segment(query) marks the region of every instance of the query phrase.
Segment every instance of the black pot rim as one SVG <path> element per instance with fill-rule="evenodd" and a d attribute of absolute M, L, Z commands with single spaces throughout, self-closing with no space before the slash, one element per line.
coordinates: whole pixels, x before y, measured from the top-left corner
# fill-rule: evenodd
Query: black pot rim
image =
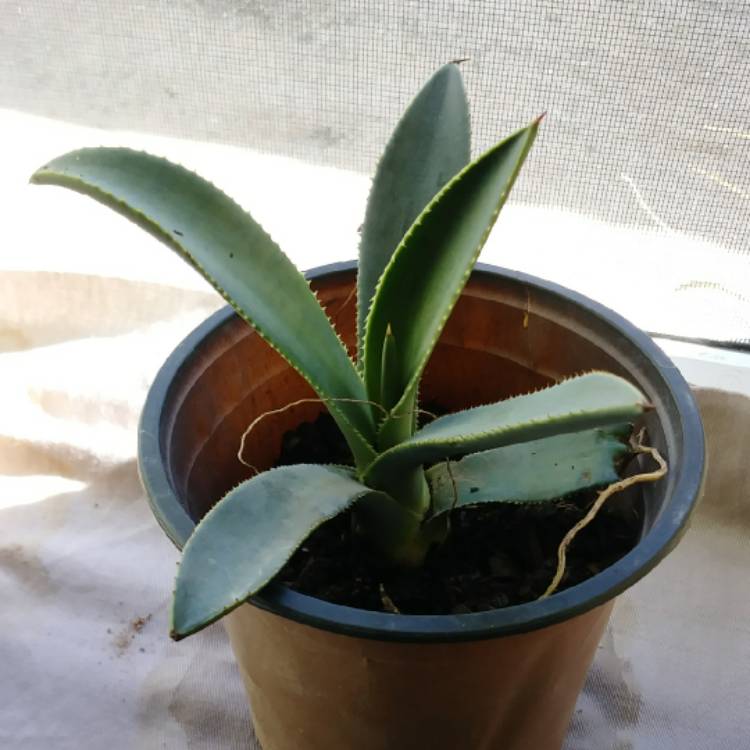
<path fill-rule="evenodd" d="M 342 634 L 389 641 L 412 642 L 442 642 L 478 640 L 532 631 L 576 616 L 608 601 L 632 585 L 657 565 L 675 546 L 686 529 L 690 514 L 700 495 L 704 475 L 705 449 L 703 430 L 698 408 L 688 385 L 674 365 L 648 335 L 608 308 L 576 292 L 530 275 L 485 264 L 477 264 L 474 274 L 498 276 L 565 298 L 605 321 L 618 334 L 634 344 L 659 378 L 673 400 L 678 418 L 677 429 L 681 432 L 683 460 L 672 494 L 669 513 L 663 513 L 631 552 L 600 573 L 581 583 L 545 599 L 485 612 L 456 615 L 402 615 L 367 611 L 330 603 L 296 592 L 277 584 L 272 584 L 248 600 L 254 605 L 294 621 Z M 168 357 L 151 386 L 141 417 L 138 440 L 138 461 L 140 474 L 155 516 L 165 532 L 180 549 L 194 528 L 194 523 L 180 503 L 167 474 L 168 460 L 162 435 L 164 406 L 176 375 L 195 352 L 197 346 L 235 314 L 229 306 L 216 312 L 194 330 Z M 353 272 L 357 262 L 348 261 L 315 268 L 305 274 L 312 281 L 327 275 Z"/>

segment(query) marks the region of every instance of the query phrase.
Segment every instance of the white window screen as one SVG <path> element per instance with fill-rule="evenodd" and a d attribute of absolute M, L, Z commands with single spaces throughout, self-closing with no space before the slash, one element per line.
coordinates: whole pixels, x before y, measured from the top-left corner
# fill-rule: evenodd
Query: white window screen
<path fill-rule="evenodd" d="M 550 115 L 514 194 L 503 247 L 485 259 L 547 276 L 612 305 L 645 327 L 666 334 L 747 344 L 750 340 L 750 91 L 750 5 L 743 1 L 653 0 L 556 2 L 539 0 L 485 1 L 277 2 L 269 0 L 193 0 L 114 3 L 103 0 L 37 0 L 30 4 L 0 0 L 0 107 L 107 128 L 125 129 L 231 144 L 371 174 L 383 144 L 405 104 L 438 64 L 461 57 L 472 107 L 475 152 L 546 109 Z"/>

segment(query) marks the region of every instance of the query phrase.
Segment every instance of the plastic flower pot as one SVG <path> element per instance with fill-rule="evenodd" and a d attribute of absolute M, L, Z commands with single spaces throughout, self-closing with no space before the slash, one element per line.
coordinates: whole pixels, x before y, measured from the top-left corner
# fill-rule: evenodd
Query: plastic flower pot
<path fill-rule="evenodd" d="M 440 339 L 423 379 L 422 396 L 453 410 L 525 392 L 582 371 L 601 368 L 632 380 L 655 406 L 645 419 L 649 440 L 669 462 L 668 476 L 633 493 L 629 500 L 640 504 L 642 523 L 639 544 L 615 564 L 586 581 L 541 600 L 482 613 L 426 616 L 379 613 L 330 604 L 272 583 L 224 619 L 250 700 L 256 731 L 264 750 L 457 750 L 558 750 L 616 596 L 650 571 L 677 543 L 700 496 L 704 467 L 704 439 L 698 410 L 688 387 L 676 368 L 648 336 L 599 303 L 540 279 L 480 264 L 473 274 Z M 260 414 L 313 394 L 310 387 L 228 307 L 206 320 L 171 355 L 153 383 L 142 417 L 139 438 L 139 467 L 155 516 L 170 539 L 181 548 L 197 520 L 229 489 L 251 473 L 236 459 L 241 433 Z M 354 344 L 354 262 L 315 269 L 307 275 L 348 346 Z M 259 422 L 243 456 L 261 471 L 274 465 L 283 433 L 320 413 L 322 405 L 304 404 Z"/>

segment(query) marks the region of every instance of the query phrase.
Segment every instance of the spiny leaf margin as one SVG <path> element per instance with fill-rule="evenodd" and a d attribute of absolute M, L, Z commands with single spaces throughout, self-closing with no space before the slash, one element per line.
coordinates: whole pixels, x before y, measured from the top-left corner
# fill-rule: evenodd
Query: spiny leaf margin
<path fill-rule="evenodd" d="M 206 279 L 237 312 L 296 370 L 300 373 L 327 404 L 350 444 L 358 464 L 362 465 L 373 458 L 374 424 L 361 379 L 345 347 L 303 276 L 260 225 L 234 201 L 211 183 L 188 169 L 157 156 L 129 149 L 101 147 L 78 150 L 62 155 L 35 172 L 31 183 L 58 185 L 89 196 L 127 218 L 175 251 Z M 292 301 L 284 310 L 297 322 L 273 331 L 279 317 L 278 290 L 286 290 Z M 255 266 L 264 265 L 255 276 L 258 284 L 246 286 L 237 277 Z M 264 295 L 263 286 L 269 284 L 269 276 L 277 282 Z M 153 203 L 152 212 L 162 216 L 149 215 L 149 202 Z M 310 346 L 310 339 L 317 340 L 319 346 Z M 185 210 L 192 202 L 194 211 Z M 237 262 L 228 267 L 236 254 Z M 336 403 L 336 397 L 348 400 Z"/>
<path fill-rule="evenodd" d="M 419 216 L 399 244 L 378 283 L 366 324 L 363 370 L 366 387 L 370 398 L 377 398 L 379 391 L 381 352 L 386 328 L 390 323 L 399 346 L 399 359 L 402 396 L 393 411 L 396 420 L 402 412 L 413 412 L 416 391 L 422 372 L 448 317 L 470 274 L 534 140 L 540 120 L 539 119 L 500 142 L 472 162 L 446 184 Z"/>
<path fill-rule="evenodd" d="M 460 70 L 454 62 L 438 69 L 424 85 L 405 111 L 393 132 L 380 159 L 371 186 L 360 240 L 357 285 L 357 316 L 358 366 L 361 370 L 366 321 L 379 279 L 404 234 L 429 202 L 447 182 L 467 164 L 470 158 L 470 133 L 469 110 Z"/>
<path fill-rule="evenodd" d="M 189 636 L 224 616 L 256 593 L 271 580 L 308 536 L 325 521 L 341 513 L 362 497 L 373 494 L 372 489 L 357 482 L 351 469 L 313 464 L 300 464 L 272 469 L 247 480 L 228 492 L 206 515 L 198 525 L 185 546 L 177 575 L 171 615 L 170 635 L 176 640 Z"/>
<path fill-rule="evenodd" d="M 517 504 L 547 502 L 584 489 L 612 483 L 618 479 L 617 465 L 629 451 L 624 439 L 630 431 L 630 426 L 626 424 L 610 428 L 587 430 L 571 434 L 559 435 L 471 454 L 456 462 L 436 464 L 425 472 L 431 493 L 431 513 L 433 517 L 459 507 L 467 507 L 488 503 L 512 503 Z"/>
<path fill-rule="evenodd" d="M 386 483 L 392 474 L 431 462 L 443 460 L 455 455 L 473 453 L 512 444 L 633 421 L 649 406 L 644 395 L 627 380 L 605 372 L 595 371 L 564 380 L 556 384 L 531 393 L 443 416 L 428 424 L 404 442 L 380 454 L 364 472 L 363 479 L 368 485 L 378 488 Z"/>

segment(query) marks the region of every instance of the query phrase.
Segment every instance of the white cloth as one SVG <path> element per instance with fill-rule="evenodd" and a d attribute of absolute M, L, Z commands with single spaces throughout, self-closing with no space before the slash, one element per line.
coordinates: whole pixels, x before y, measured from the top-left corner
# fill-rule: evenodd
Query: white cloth
<path fill-rule="evenodd" d="M 213 294 L 103 277 L 15 272 L 0 276 L 0 394 L 0 747 L 10 750 L 75 750 L 253 748 L 254 742 L 242 685 L 221 625 L 176 645 L 167 637 L 167 614 L 177 554 L 152 518 L 138 480 L 134 461 L 136 422 L 150 379 L 175 342 L 220 303 Z M 746 711 L 750 677 L 750 604 L 747 577 L 750 566 L 750 512 L 746 447 L 750 442 L 750 399 L 704 390 L 700 397 L 709 438 L 711 467 L 704 501 L 683 543 L 659 568 L 620 599 L 573 719 L 565 750 L 739 750 L 750 747 L 750 714 Z"/>

